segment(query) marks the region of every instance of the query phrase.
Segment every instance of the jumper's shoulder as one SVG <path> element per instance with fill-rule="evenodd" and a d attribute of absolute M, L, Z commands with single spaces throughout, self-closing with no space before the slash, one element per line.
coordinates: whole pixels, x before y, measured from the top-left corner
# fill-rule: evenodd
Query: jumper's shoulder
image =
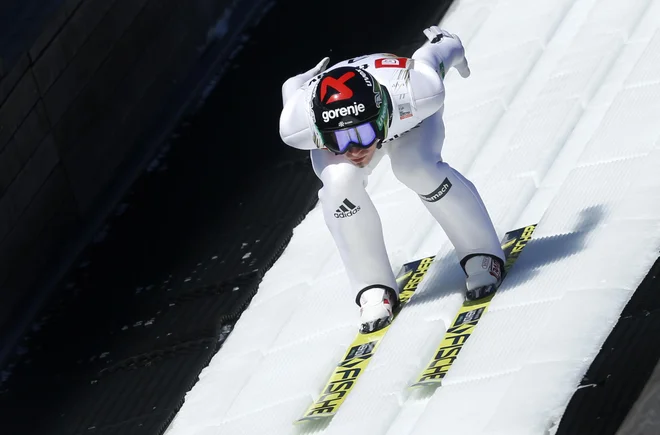
<path fill-rule="evenodd" d="M 444 104 L 445 92 L 443 80 L 432 67 L 423 62 L 414 61 L 410 72 L 410 85 L 411 99 L 419 117 L 423 119 L 432 115 L 442 108 Z"/>
<path fill-rule="evenodd" d="M 317 148 L 314 141 L 313 134 L 310 127 L 308 109 L 309 105 L 305 89 L 298 89 L 288 99 L 281 113 L 279 124 L 279 130 L 281 139 L 289 146 L 300 149 L 313 149 Z"/>
<path fill-rule="evenodd" d="M 445 94 L 443 81 L 439 74 L 425 62 L 421 62 L 413 58 L 399 57 L 389 54 L 381 54 L 379 59 L 377 54 L 369 66 L 369 70 L 381 84 L 387 88 L 396 105 L 401 107 L 401 113 L 405 113 L 399 118 L 408 124 L 417 123 L 433 114 L 442 108 Z M 406 108 L 409 103 L 412 109 Z M 401 126 L 406 129 L 412 126 Z M 411 115 L 405 115 L 410 111 Z"/>

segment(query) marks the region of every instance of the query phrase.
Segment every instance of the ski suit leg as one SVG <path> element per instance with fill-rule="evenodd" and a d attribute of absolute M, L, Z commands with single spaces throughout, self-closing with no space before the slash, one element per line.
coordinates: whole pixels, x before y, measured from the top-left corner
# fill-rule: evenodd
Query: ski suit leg
<path fill-rule="evenodd" d="M 352 288 L 356 293 L 367 286 L 379 284 L 398 289 L 385 246 L 381 221 L 377 211 L 365 189 L 369 175 L 384 153 L 382 149 L 377 150 L 370 165 L 364 168 L 360 168 L 352 164 L 346 157 L 323 150 L 311 150 L 311 157 L 313 168 L 316 174 L 323 183 L 323 187 L 318 191 L 326 224 L 333 237 L 348 276 Z"/>
<path fill-rule="evenodd" d="M 442 110 L 427 119 L 417 128 L 386 145 L 389 153 L 394 174 L 403 183 L 418 194 L 426 207 L 445 232 L 456 250 L 461 266 L 467 258 L 475 254 L 489 254 L 504 259 L 504 255 L 489 215 L 478 192 L 473 184 L 449 165 L 442 161 L 441 152 L 445 134 Z"/>

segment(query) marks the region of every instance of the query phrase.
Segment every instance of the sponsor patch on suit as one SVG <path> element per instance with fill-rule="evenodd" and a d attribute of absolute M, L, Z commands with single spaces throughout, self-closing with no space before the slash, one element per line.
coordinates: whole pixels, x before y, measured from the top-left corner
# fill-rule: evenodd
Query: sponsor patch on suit
<path fill-rule="evenodd" d="M 427 195 L 419 195 L 423 200 L 429 202 L 436 202 L 444 197 L 448 192 L 451 189 L 452 185 L 448 178 L 445 178 L 444 180 L 436 190 L 431 193 Z"/>

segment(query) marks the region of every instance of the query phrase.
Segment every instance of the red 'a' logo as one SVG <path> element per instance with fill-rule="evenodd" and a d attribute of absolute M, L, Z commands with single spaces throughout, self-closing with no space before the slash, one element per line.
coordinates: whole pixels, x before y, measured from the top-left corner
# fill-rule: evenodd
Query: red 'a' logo
<path fill-rule="evenodd" d="M 321 101 L 324 101 L 329 86 L 338 92 L 334 94 L 325 102 L 326 104 L 340 101 L 351 98 L 353 95 L 353 91 L 344 83 L 356 75 L 354 72 L 347 72 L 338 78 L 328 77 L 324 78 L 321 84 Z"/>

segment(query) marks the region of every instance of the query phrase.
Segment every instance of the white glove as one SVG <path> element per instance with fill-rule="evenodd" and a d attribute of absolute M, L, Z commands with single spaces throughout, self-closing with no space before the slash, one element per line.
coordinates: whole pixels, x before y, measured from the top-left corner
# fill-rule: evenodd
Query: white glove
<path fill-rule="evenodd" d="M 284 104 L 294 94 L 296 90 L 300 89 L 304 84 L 306 82 L 316 75 L 322 73 L 327 68 L 329 61 L 329 57 L 325 57 L 314 67 L 308 71 L 290 78 L 282 85 L 282 96 Z"/>
<path fill-rule="evenodd" d="M 305 73 L 303 74 L 308 75 L 308 76 L 307 80 L 312 78 L 314 76 L 323 72 L 327 68 L 330 58 L 328 57 L 324 57 L 316 66 Z"/>
<path fill-rule="evenodd" d="M 470 77 L 470 71 L 467 60 L 465 57 L 463 44 L 458 36 L 436 26 L 431 26 L 423 31 L 429 41 L 433 46 L 437 45 L 445 64 L 447 70 L 453 66 L 457 69 L 460 75 L 464 78 Z"/>
<path fill-rule="evenodd" d="M 441 41 L 445 37 L 450 38 L 454 38 L 455 35 L 453 35 L 449 32 L 445 30 L 441 29 L 437 26 L 431 26 L 423 31 L 430 43 L 437 43 Z"/>

